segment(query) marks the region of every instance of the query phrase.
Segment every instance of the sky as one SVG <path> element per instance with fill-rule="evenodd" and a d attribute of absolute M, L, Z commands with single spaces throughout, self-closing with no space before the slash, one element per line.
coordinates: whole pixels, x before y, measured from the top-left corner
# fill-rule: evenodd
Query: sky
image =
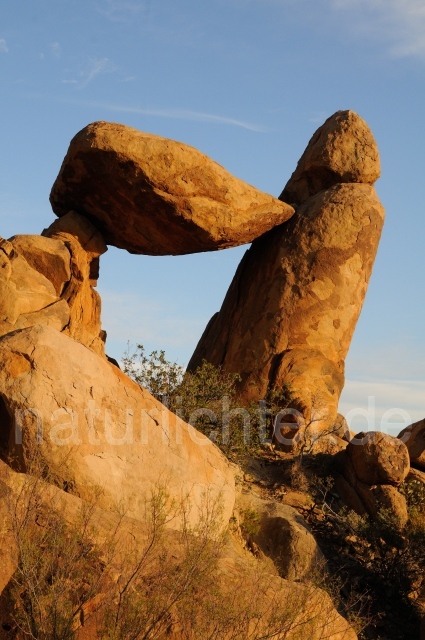
<path fill-rule="evenodd" d="M 88 123 L 98 120 L 114 121 L 192 145 L 213 158 L 236 176 L 270 194 L 279 195 L 315 129 L 338 109 L 353 109 L 365 119 L 373 131 L 381 153 L 382 177 L 375 186 L 388 214 L 365 305 L 346 362 L 346 384 L 339 407 L 356 431 L 366 427 L 395 429 L 425 417 L 424 179 L 425 103 L 425 3 L 421 0 L 213 0 L 15 0 L 0 3 L 0 235 L 6 238 L 18 233 L 39 233 L 55 219 L 47 199 L 71 138 Z M 101 273 L 98 288 L 103 300 L 102 321 L 108 334 L 107 353 L 120 360 L 128 344 L 142 343 L 148 352 L 163 348 L 170 359 L 186 364 L 210 316 L 218 310 L 246 246 L 230 250 L 179 257 L 134 256 L 112 247 L 101 259 Z"/>

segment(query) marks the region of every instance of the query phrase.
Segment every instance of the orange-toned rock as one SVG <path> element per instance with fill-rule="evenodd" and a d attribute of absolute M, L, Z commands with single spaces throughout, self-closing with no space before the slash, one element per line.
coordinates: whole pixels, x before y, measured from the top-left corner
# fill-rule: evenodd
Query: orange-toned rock
<path fill-rule="evenodd" d="M 409 473 L 410 465 L 408 451 L 406 445 L 397 438 L 380 432 L 361 432 L 351 440 L 346 449 L 345 453 L 351 461 L 358 479 L 369 486 L 379 484 L 400 485 Z"/>
<path fill-rule="evenodd" d="M 99 256 L 106 252 L 107 247 L 100 232 L 85 218 L 71 211 L 67 215 L 55 221 L 48 229 L 44 230 L 42 236 L 59 241 L 67 248 L 71 257 L 71 272 L 69 280 L 61 295 L 69 307 L 70 317 L 64 332 L 76 340 L 87 346 L 99 355 L 104 356 L 104 346 L 106 334 L 101 328 L 101 299 L 95 288 L 99 274 Z"/>
<path fill-rule="evenodd" d="M 57 295 L 61 294 L 65 285 L 70 279 L 70 265 L 71 257 L 69 252 L 62 241 L 37 235 L 16 235 L 9 239 L 13 246 L 26 260 L 30 266 L 50 280 L 54 286 Z"/>
<path fill-rule="evenodd" d="M 302 409 L 306 418 L 316 420 L 312 412 L 330 425 L 336 420 L 339 397 L 344 381 L 344 362 L 364 300 L 384 220 L 384 211 L 373 187 L 365 184 L 339 184 L 312 197 L 299 207 L 292 219 L 255 241 L 243 257 L 220 311 L 210 321 L 189 363 L 188 370 L 194 370 L 204 359 L 231 372 L 239 372 L 242 377 L 241 396 L 248 400 L 262 398 L 270 387 L 289 384 L 298 407 Z"/>
<path fill-rule="evenodd" d="M 66 326 L 69 320 L 69 309 L 67 304 L 64 300 L 60 300 L 51 281 L 28 263 L 24 256 L 17 250 L 12 242 L 0 238 L 0 336 L 15 330 L 37 324 L 46 324 L 60 331 Z"/>
<path fill-rule="evenodd" d="M 360 183 L 373 184 L 380 177 L 380 161 L 377 146 L 373 136 L 366 122 L 353 111 L 338 111 L 327 120 L 315 133 L 311 139 L 295 170 L 280 197 L 285 202 L 300 204 L 313 195 L 338 183 Z"/>
<path fill-rule="evenodd" d="M 144 517 L 146 500 L 157 483 L 165 485 L 171 497 L 179 502 L 187 497 L 188 516 L 193 524 L 199 516 L 197 505 L 206 499 L 223 501 L 223 523 L 227 523 L 232 513 L 235 495 L 234 476 L 230 463 L 212 442 L 173 414 L 108 361 L 66 335 L 45 326 L 38 325 L 0 337 L 0 447 L 7 450 L 23 469 L 37 446 L 50 471 L 83 498 L 90 485 L 100 485 L 104 490 L 102 506 L 113 509 L 120 503 L 126 503 L 128 514 L 136 518 Z"/>
<path fill-rule="evenodd" d="M 87 126 L 74 137 L 52 189 L 50 199 L 55 214 L 62 216 L 73 210 L 88 217 L 101 231 L 107 243 L 134 253 L 156 255 L 176 255 L 215 250 L 248 243 L 291 217 L 294 211 L 292 207 L 234 177 L 219 165 L 197 150 L 182 143 L 141 132 L 123 125 L 105 122 L 97 122 Z"/>
<path fill-rule="evenodd" d="M 409 454 L 411 464 L 421 469 L 425 470 L 425 419 L 413 424 L 401 431 L 398 437 L 406 444 Z"/>

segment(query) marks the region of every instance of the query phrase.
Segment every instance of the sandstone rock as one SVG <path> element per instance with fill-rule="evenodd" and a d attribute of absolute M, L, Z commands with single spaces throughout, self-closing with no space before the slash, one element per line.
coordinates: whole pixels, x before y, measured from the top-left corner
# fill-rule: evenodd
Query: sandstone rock
<path fill-rule="evenodd" d="M 338 111 L 333 115 L 316 131 L 299 161 L 296 169 L 282 193 L 280 197 L 285 202 L 300 204 L 313 195 L 338 183 L 360 183 L 373 184 L 380 177 L 380 163 L 377 145 L 367 124 L 354 111 Z"/>
<path fill-rule="evenodd" d="M 406 478 L 406 482 L 410 482 L 412 481 L 419 482 L 424 485 L 425 485 L 425 473 L 424 471 L 420 471 L 411 467 L 408 474 Z"/>
<path fill-rule="evenodd" d="M 344 361 L 365 296 L 383 224 L 384 212 L 373 188 L 364 184 L 339 184 L 307 200 L 289 221 L 255 241 L 243 257 L 220 311 L 210 321 L 188 365 L 192 372 L 205 359 L 227 371 L 240 373 L 242 377 L 241 396 L 246 400 L 262 398 L 270 387 L 289 384 L 297 407 L 302 409 L 307 421 L 319 419 L 328 427 L 333 427 L 337 414 L 337 407 L 344 380 Z"/>
<path fill-rule="evenodd" d="M 408 450 L 411 464 L 421 469 L 425 470 L 425 420 L 421 420 L 413 424 L 401 431 L 398 437 L 400 439 L 405 443 Z"/>
<path fill-rule="evenodd" d="M 372 491 L 375 502 L 376 515 L 378 515 L 380 509 L 385 509 L 391 512 L 397 521 L 400 527 L 404 527 L 408 520 L 407 506 L 405 497 L 398 491 L 396 487 L 389 485 L 378 485 L 372 488 Z"/>
<path fill-rule="evenodd" d="M 207 493 L 211 500 L 223 501 L 223 523 L 228 521 L 234 505 L 234 476 L 229 463 L 213 443 L 167 410 L 146 391 L 141 389 L 117 368 L 68 336 L 45 326 L 38 325 L 0 338 L 0 414 L 1 420 L 0 443 L 7 452 L 19 460 L 23 469 L 34 448 L 38 447 L 52 473 L 56 473 L 61 482 L 83 498 L 89 485 L 101 485 L 104 489 L 103 507 L 112 508 L 116 502 L 126 501 L 129 515 L 142 518 L 146 498 L 157 482 L 165 484 L 173 498 L 180 500 L 188 495 L 190 520 L 194 522 L 199 515 L 196 506 Z"/>
<path fill-rule="evenodd" d="M 351 461 L 358 479 L 369 486 L 377 484 L 387 484 L 397 486 L 403 482 L 409 472 L 410 465 L 408 451 L 405 445 L 396 438 L 380 432 L 371 432 L 365 433 L 361 432 L 349 443 L 346 449 L 347 456 Z"/>
<path fill-rule="evenodd" d="M 292 216 L 293 208 L 234 177 L 202 153 L 184 144 L 135 130 L 120 124 L 97 122 L 87 126 L 74 137 L 51 192 L 50 200 L 55 214 L 62 216 L 73 210 L 88 217 L 101 231 L 107 243 L 134 253 L 154 255 L 175 255 L 220 249 L 248 243 Z"/>
<path fill-rule="evenodd" d="M 101 300 L 99 295 L 93 287 L 96 286 L 99 273 L 99 257 L 108 250 L 102 236 L 92 224 L 85 218 L 73 212 L 69 212 L 68 214 L 56 221 L 47 229 L 43 231 L 43 236 L 61 242 L 69 251 L 71 258 L 71 275 L 68 283 L 62 294 L 62 298 L 67 302 L 70 310 L 70 318 L 65 331 L 71 337 L 87 346 L 99 355 L 104 356 L 104 346 L 106 335 L 101 328 Z"/>
<path fill-rule="evenodd" d="M 245 618 L 246 612 L 263 615 L 264 619 L 252 618 L 253 636 L 257 637 L 260 631 L 271 631 L 264 623 L 271 613 L 273 623 L 278 623 L 277 616 L 282 613 L 283 629 L 273 635 L 277 639 L 298 640 L 302 637 L 311 640 L 356 640 L 356 635 L 345 619 L 338 614 L 329 596 L 322 590 L 310 584 L 281 579 L 272 571 L 268 572 L 265 564 L 256 560 L 245 551 L 234 537 L 228 535 L 226 544 L 219 550 L 217 580 L 225 603 L 231 607 L 234 602 L 239 602 L 239 611 Z M 120 578 L 122 562 L 134 552 L 141 554 L 147 540 L 147 528 L 145 523 L 102 510 L 97 505 L 91 505 L 90 510 L 95 528 L 93 532 L 94 542 L 104 545 L 118 527 L 120 533 L 116 545 L 108 551 L 113 553 L 109 561 L 115 581 Z M 82 510 L 87 511 L 87 505 L 80 499 L 55 487 L 38 481 L 39 499 L 45 509 L 59 509 L 68 522 L 80 529 L 81 523 L 80 515 Z M 99 584 L 99 592 L 84 605 L 85 616 L 81 616 L 75 628 L 77 640 L 90 640 L 97 636 L 102 618 L 97 615 L 100 606 L 108 597 L 109 580 Z M 23 486 L 31 487 L 31 477 L 15 473 L 0 462 L 0 480 L 7 489 L 21 495 Z M 164 531 L 163 544 L 172 558 L 179 558 L 188 540 L 177 531 Z M 10 602 L 5 598 L 0 598 L 0 638 L 4 623 L 10 621 Z M 167 635 L 172 640 L 183 640 L 178 624 L 171 626 Z M 219 612 L 221 622 L 232 612 L 227 610 Z M 16 551 L 13 546 L 7 550 L 13 558 Z M 17 563 L 13 560 L 10 578 Z M 178 608 L 172 617 L 178 619 Z M 38 526 L 43 526 L 43 522 L 37 521 Z M 31 512 L 30 517 L 34 518 L 35 513 Z"/>
<path fill-rule="evenodd" d="M 69 281 L 71 276 L 70 267 L 71 256 L 64 243 L 59 240 L 48 238 L 38 235 L 16 235 L 9 239 L 14 248 L 24 257 L 30 266 L 43 275 L 53 284 L 57 295 L 61 295 L 64 285 Z"/>
<path fill-rule="evenodd" d="M 290 580 L 306 580 L 319 567 L 324 564 L 324 557 L 318 546 L 316 541 L 304 519 L 295 509 L 287 505 L 262 499 L 251 492 L 243 491 L 237 500 L 237 506 L 239 511 L 242 528 L 245 519 L 254 514 L 258 521 L 258 530 L 249 534 L 251 539 L 267 557 L 273 561 L 281 577 Z"/>
<path fill-rule="evenodd" d="M 52 282 L 41 273 L 32 267 L 23 256 L 17 250 L 12 243 L 6 240 L 0 239 L 0 336 L 20 328 L 31 326 L 39 323 L 48 324 L 59 330 L 63 329 L 69 321 L 69 309 L 67 303 L 59 300 Z"/>

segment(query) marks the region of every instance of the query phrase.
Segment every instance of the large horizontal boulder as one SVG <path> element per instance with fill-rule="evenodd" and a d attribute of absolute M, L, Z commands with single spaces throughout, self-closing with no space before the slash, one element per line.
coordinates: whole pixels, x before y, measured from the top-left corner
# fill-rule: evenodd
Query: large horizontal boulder
<path fill-rule="evenodd" d="M 373 184 L 380 177 L 380 162 L 378 149 L 371 131 L 365 121 L 352 110 L 336 112 L 315 132 L 299 161 L 296 169 L 287 184 L 280 197 L 285 202 L 300 204 L 313 195 L 338 183 L 360 183 Z"/>
<path fill-rule="evenodd" d="M 248 243 L 291 217 L 294 211 L 292 207 L 236 178 L 215 162 L 195 149 L 182 143 L 139 131 L 123 125 L 105 122 L 96 122 L 87 126 L 73 138 L 51 193 L 50 200 L 55 213 L 60 217 L 73 210 L 89 218 L 101 231 L 107 243 L 137 254 L 162 255 L 176 255 L 221 249 Z"/>
<path fill-rule="evenodd" d="M 173 414 L 114 366 L 85 346 L 51 328 L 40 325 L 0 337 L 0 443 L 4 456 L 15 460 L 18 468 L 25 470 L 35 448 L 39 451 L 47 467 L 60 485 L 83 497 L 89 486 L 99 485 L 104 489 L 103 506 L 113 509 L 117 503 L 126 504 L 128 514 L 137 518 L 143 515 L 147 497 L 158 482 L 166 486 L 171 497 L 178 501 L 187 500 L 187 515 L 193 521 L 198 516 L 197 505 L 207 495 L 211 501 L 223 501 L 223 522 L 228 522 L 234 503 L 234 476 L 229 462 L 212 442 Z"/>
<path fill-rule="evenodd" d="M 344 362 L 364 300 L 383 225 L 384 211 L 373 187 L 365 184 L 339 184 L 308 199 L 289 221 L 255 241 L 243 257 L 219 313 L 211 319 L 188 365 L 189 370 L 194 370 L 204 359 L 228 371 L 242 375 L 241 395 L 248 400 L 264 397 L 268 388 L 289 384 L 297 404 L 310 422 L 313 412 L 327 413 L 329 425 L 336 419 L 338 402 L 344 381 Z"/>
<path fill-rule="evenodd" d="M 398 436 L 405 444 L 408 450 L 411 464 L 421 469 L 425 470 L 425 418 L 413 424 L 402 430 Z"/>

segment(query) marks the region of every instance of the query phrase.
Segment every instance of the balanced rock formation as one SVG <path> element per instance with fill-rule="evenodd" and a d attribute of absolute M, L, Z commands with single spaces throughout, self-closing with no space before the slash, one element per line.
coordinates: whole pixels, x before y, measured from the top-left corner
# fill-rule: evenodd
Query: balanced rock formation
<path fill-rule="evenodd" d="M 97 122 L 87 126 L 73 138 L 59 174 L 52 188 L 50 199 L 54 212 L 60 217 L 73 210 L 89 218 L 102 233 L 107 244 L 126 249 L 131 253 L 155 255 L 176 255 L 215 250 L 248 243 L 291 217 L 294 211 L 292 207 L 234 177 L 219 165 L 197 150 L 182 143 L 144 133 L 123 125 L 104 122 Z"/>
<path fill-rule="evenodd" d="M 210 500 L 223 501 L 223 522 L 228 522 L 234 505 L 234 476 L 229 462 L 211 441 L 178 418 L 113 365 L 70 337 L 49 327 L 39 325 L 0 337 L 0 444 L 4 454 L 17 462 L 21 470 L 25 470 L 34 450 L 39 450 L 47 466 L 63 486 L 72 487 L 74 493 L 83 497 L 88 486 L 98 485 L 104 489 L 103 505 L 110 509 L 123 500 L 127 505 L 128 513 L 136 518 L 144 516 L 145 501 L 153 487 L 159 482 L 165 485 L 171 497 L 179 501 L 187 498 L 190 518 L 195 523 L 198 516 L 197 505 L 208 495 Z"/>
<path fill-rule="evenodd" d="M 70 255 L 70 277 L 66 287 L 61 294 L 62 299 L 66 301 L 70 312 L 70 316 L 65 333 L 94 351 L 99 355 L 104 356 L 104 345 L 106 338 L 106 334 L 101 328 L 101 299 L 95 288 L 99 275 L 99 257 L 108 250 L 101 233 L 86 219 L 74 212 L 70 212 L 53 223 L 42 232 L 44 237 L 58 241 L 66 248 Z M 54 274 L 56 271 L 52 264 Z"/>
<path fill-rule="evenodd" d="M 413 424 L 402 430 L 398 436 L 405 444 L 407 448 L 412 466 L 417 467 L 420 469 L 425 470 L 425 419 Z"/>
<path fill-rule="evenodd" d="M 391 511 L 402 527 L 408 521 L 407 509 L 405 497 L 396 489 L 408 476 L 410 469 L 408 452 L 405 444 L 396 438 L 380 432 L 361 432 L 354 437 L 343 451 L 336 456 L 338 472 L 335 479 L 335 487 L 340 496 L 349 507 L 361 515 L 367 513 L 373 518 L 377 517 L 380 509 L 386 509 Z"/>
<path fill-rule="evenodd" d="M 254 241 L 242 259 L 219 312 L 210 321 L 188 365 L 189 370 L 195 370 L 204 359 L 225 370 L 241 374 L 241 398 L 247 401 L 264 397 L 268 389 L 288 385 L 292 393 L 295 407 L 302 411 L 309 424 L 317 422 L 321 429 L 332 426 L 336 418 L 339 398 L 344 382 L 344 362 L 364 300 L 384 221 L 384 211 L 374 189 L 370 184 L 379 174 L 379 162 L 375 143 L 364 122 L 354 112 L 337 112 L 315 135 L 309 147 L 312 151 L 301 159 L 296 172 L 284 189 L 285 196 L 298 202 L 304 199 L 291 219 Z M 329 187 L 331 174 L 336 183 Z"/>

